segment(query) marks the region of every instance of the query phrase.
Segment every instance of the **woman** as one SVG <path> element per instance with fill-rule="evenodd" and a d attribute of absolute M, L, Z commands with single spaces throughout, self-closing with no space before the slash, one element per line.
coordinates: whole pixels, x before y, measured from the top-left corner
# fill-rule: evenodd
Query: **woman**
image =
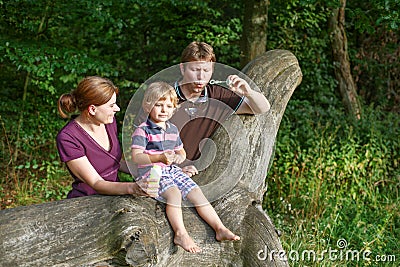
<path fill-rule="evenodd" d="M 74 113 L 78 110 L 79 114 L 71 119 L 68 124 L 61 129 L 57 136 L 57 146 L 61 161 L 65 162 L 68 169 L 74 179 L 72 186 L 72 190 L 68 193 L 68 198 L 86 196 L 95 194 L 116 195 L 123 195 L 127 194 L 140 195 L 146 195 L 158 190 L 158 185 L 153 183 L 149 183 L 147 179 L 139 184 L 132 182 L 119 182 L 118 175 L 118 170 L 129 173 L 128 169 L 125 162 L 121 161 L 122 155 L 121 148 L 118 139 L 115 115 L 120 109 L 116 103 L 116 96 L 118 93 L 118 89 L 110 80 L 100 77 L 92 76 L 84 78 L 72 92 L 61 96 L 58 102 L 58 111 L 63 118 L 68 118 L 70 114 Z"/>

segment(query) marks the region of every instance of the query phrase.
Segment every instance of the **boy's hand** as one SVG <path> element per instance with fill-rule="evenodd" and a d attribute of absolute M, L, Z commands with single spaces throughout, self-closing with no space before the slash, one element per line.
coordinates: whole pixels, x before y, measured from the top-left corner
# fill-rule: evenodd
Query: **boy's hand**
<path fill-rule="evenodd" d="M 185 173 L 190 177 L 191 177 L 198 174 L 198 172 L 197 168 L 193 165 L 189 165 L 184 167 L 183 166 L 182 171 Z"/>
<path fill-rule="evenodd" d="M 179 164 L 180 164 L 185 161 L 186 158 L 184 156 L 180 154 L 175 154 L 174 163 Z"/>
<path fill-rule="evenodd" d="M 166 151 L 168 152 L 164 152 L 163 155 L 165 159 L 165 162 L 164 163 L 168 165 L 172 165 L 170 164 L 174 163 L 175 159 L 175 155 L 176 156 L 174 152 L 172 151 Z"/>
<path fill-rule="evenodd" d="M 171 165 L 174 161 L 175 156 L 174 152 L 173 152 L 167 151 L 169 152 L 165 152 L 159 155 L 159 159 L 158 157 L 157 160 L 159 162 L 161 162 L 167 165 Z M 154 160 L 153 162 L 155 162 Z"/>
<path fill-rule="evenodd" d="M 168 152 L 164 152 L 161 156 L 161 161 L 166 164 L 169 165 L 173 164 L 174 163 L 179 164 L 185 161 L 185 156 L 180 154 L 176 154 L 175 152 L 171 151 L 166 151 Z"/>

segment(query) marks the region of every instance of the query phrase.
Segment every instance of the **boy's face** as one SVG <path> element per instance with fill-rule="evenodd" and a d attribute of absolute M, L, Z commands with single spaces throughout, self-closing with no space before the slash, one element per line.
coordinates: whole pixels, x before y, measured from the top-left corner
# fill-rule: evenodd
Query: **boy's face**
<path fill-rule="evenodd" d="M 212 77 L 214 64 L 213 62 L 205 61 L 192 61 L 194 62 L 181 63 L 181 72 L 183 77 L 182 84 L 186 84 L 190 86 L 195 93 L 198 93 L 202 91 Z"/>
<path fill-rule="evenodd" d="M 167 98 L 157 101 L 152 108 L 149 114 L 151 120 L 155 123 L 164 123 L 172 117 L 175 108 L 173 103 L 170 97 L 167 97 Z"/>

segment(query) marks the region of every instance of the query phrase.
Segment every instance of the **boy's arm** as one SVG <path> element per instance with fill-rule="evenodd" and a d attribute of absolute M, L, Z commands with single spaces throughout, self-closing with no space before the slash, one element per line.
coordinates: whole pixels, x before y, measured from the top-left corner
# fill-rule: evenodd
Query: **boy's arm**
<path fill-rule="evenodd" d="M 140 165 L 150 164 L 152 163 L 161 162 L 168 165 L 172 163 L 166 156 L 165 153 L 161 154 L 151 155 L 144 153 L 144 150 L 138 149 L 132 149 L 132 161 Z"/>
<path fill-rule="evenodd" d="M 158 162 L 162 162 L 166 164 L 167 160 L 167 159 L 164 154 L 158 155 L 159 154 L 154 155 L 150 155 L 146 153 L 144 153 L 148 140 L 146 132 L 141 128 L 137 128 L 133 134 L 132 139 L 131 154 L 132 152 L 132 161 L 137 164 L 140 165 L 144 165 Z"/>

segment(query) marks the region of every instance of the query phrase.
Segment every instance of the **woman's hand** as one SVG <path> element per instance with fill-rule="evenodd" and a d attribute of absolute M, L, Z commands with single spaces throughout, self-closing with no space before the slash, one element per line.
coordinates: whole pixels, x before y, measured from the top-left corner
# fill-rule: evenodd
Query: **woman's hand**
<path fill-rule="evenodd" d="M 134 183 L 137 187 L 137 191 L 136 195 L 134 192 L 134 195 L 144 196 L 157 197 L 160 185 L 159 184 L 159 180 L 155 178 L 144 178 Z M 141 192 L 141 193 L 139 192 L 140 190 Z"/>
<path fill-rule="evenodd" d="M 139 184 L 138 182 L 132 182 L 134 183 L 130 183 L 129 189 L 130 188 L 129 194 L 136 196 L 148 196 L 148 195 L 142 188 Z"/>

